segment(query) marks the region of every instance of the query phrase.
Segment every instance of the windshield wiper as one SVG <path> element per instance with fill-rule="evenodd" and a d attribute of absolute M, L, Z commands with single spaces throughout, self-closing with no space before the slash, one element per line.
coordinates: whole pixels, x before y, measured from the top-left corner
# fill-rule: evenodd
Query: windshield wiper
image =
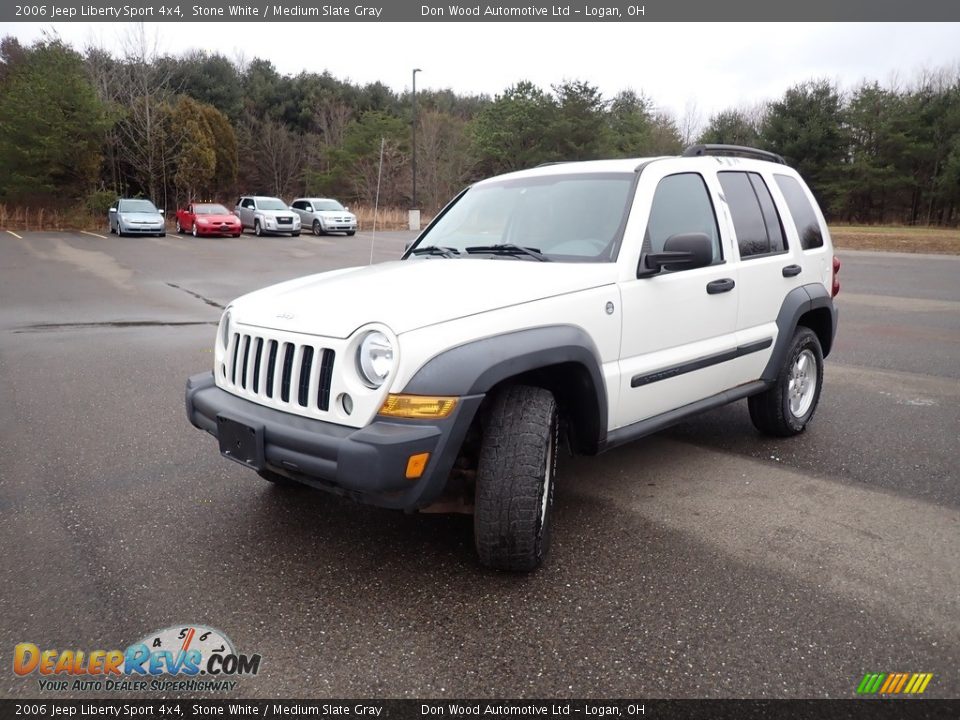
<path fill-rule="evenodd" d="M 486 253 L 511 256 L 526 255 L 542 262 L 550 261 L 550 258 L 543 255 L 539 249 L 530 247 L 525 247 L 510 243 L 493 245 L 467 247 L 466 252 L 471 254 L 480 253 Z"/>
<path fill-rule="evenodd" d="M 430 246 L 418 247 L 411 250 L 409 254 L 418 255 L 436 255 L 447 258 L 455 257 L 460 255 L 460 251 L 456 248 L 444 246 L 434 246 Z"/>

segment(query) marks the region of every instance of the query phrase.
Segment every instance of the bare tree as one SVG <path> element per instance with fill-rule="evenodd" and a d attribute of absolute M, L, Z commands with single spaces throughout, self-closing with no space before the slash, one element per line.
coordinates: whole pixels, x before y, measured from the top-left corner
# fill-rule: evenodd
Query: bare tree
<path fill-rule="evenodd" d="M 169 87 L 170 75 L 168 67 L 160 61 L 157 36 L 149 37 L 142 22 L 132 27 L 122 41 L 124 64 L 124 75 L 117 85 L 117 97 L 126 112 L 116 127 L 122 146 L 122 151 L 128 171 L 151 198 L 158 199 L 159 191 L 166 191 L 166 178 L 170 173 L 173 157 L 169 150 L 170 140 L 166 135 L 162 115 L 164 105 L 169 107 L 170 93 Z"/>
<path fill-rule="evenodd" d="M 418 175 L 425 207 L 434 211 L 461 189 L 470 169 L 469 140 L 466 131 L 466 121 L 446 113 L 428 110 L 422 113 L 418 120 Z"/>
<path fill-rule="evenodd" d="M 298 186 L 303 169 L 302 161 L 305 149 L 303 136 L 296 134 L 279 122 L 272 120 L 265 120 L 257 123 L 248 130 L 248 136 L 252 141 L 257 169 L 256 178 L 264 190 L 268 190 L 281 197 L 291 194 Z"/>

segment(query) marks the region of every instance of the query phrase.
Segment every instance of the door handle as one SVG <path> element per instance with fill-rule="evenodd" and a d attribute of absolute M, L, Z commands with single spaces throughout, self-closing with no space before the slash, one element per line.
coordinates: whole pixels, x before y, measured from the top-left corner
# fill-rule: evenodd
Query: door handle
<path fill-rule="evenodd" d="M 735 287 L 735 280 L 727 278 L 711 281 L 706 286 L 707 294 L 717 294 L 727 292 L 731 290 Z"/>
<path fill-rule="evenodd" d="M 782 274 L 785 278 L 789 277 L 793 277 L 799 275 L 802 271 L 802 267 L 796 264 L 790 264 L 792 265 L 785 266 L 782 270 Z"/>

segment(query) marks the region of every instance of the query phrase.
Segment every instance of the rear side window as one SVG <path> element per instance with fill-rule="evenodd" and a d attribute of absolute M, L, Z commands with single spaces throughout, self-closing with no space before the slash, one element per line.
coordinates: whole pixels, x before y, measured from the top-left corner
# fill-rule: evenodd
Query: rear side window
<path fill-rule="evenodd" d="M 756 173 L 734 172 L 720 172 L 718 177 L 733 218 L 741 259 L 785 252 L 786 246 L 782 225 L 769 191 L 762 177 Z"/>
<path fill-rule="evenodd" d="M 801 242 L 801 247 L 805 250 L 823 247 L 823 237 L 817 216 L 800 183 L 793 176 L 775 175 L 776 181 L 785 199 Z"/>
<path fill-rule="evenodd" d="M 719 234 L 715 213 L 703 178 L 697 173 L 683 173 L 665 177 L 659 183 L 653 198 L 644 244 L 644 252 L 657 253 L 661 252 L 667 239 L 675 234 L 704 233 L 710 238 L 713 248 L 713 261 L 718 262 L 722 257 L 720 249 Z"/>

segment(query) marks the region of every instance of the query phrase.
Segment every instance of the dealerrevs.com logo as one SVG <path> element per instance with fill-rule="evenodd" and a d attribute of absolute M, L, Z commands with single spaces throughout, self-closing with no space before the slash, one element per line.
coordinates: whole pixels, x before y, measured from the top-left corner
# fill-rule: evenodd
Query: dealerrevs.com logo
<path fill-rule="evenodd" d="M 13 671 L 20 677 L 37 676 L 40 691 L 119 691 L 204 692 L 232 691 L 239 684 L 235 678 L 257 675 L 262 655 L 237 653 L 233 644 L 222 632 L 206 626 L 185 624 L 166 628 L 148 635 L 123 650 L 42 649 L 35 644 L 27 642 L 17 644 L 14 651 Z"/>

